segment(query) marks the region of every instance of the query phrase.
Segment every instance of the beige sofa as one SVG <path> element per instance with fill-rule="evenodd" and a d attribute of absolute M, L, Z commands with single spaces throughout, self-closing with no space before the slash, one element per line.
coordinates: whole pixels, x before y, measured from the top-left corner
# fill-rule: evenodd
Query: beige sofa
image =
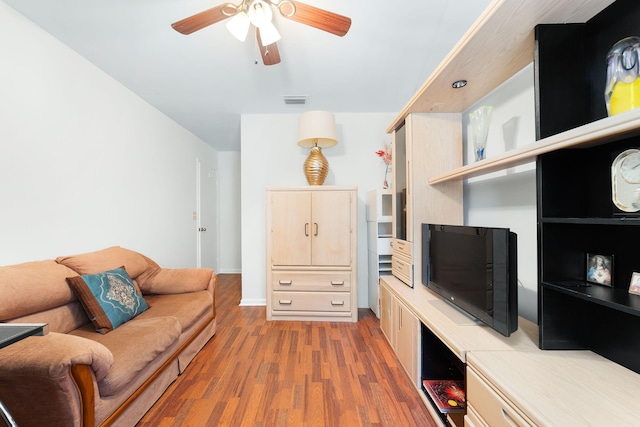
<path fill-rule="evenodd" d="M 103 425 L 134 426 L 216 332 L 215 297 L 216 276 L 211 269 L 164 269 L 142 254 L 119 247 L 111 247 L 101 251 L 4 267 L 0 267 L 0 322 L 25 323 L 47 323 L 50 331 L 44 336 L 33 336 L 0 349 L 0 400 L 20 427 L 37 426 L 86 426 Z M 148 305 L 147 310 L 105 334 L 98 333 L 66 278 L 75 276 L 99 273 L 123 266 Z"/>

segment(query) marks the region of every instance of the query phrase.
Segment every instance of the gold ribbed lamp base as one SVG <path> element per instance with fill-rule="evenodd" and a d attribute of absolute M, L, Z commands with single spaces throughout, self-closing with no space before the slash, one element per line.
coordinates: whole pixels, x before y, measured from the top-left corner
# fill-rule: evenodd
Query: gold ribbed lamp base
<path fill-rule="evenodd" d="M 311 185 L 322 185 L 324 182 L 328 173 L 329 167 L 327 159 L 324 156 L 320 147 L 315 146 L 312 147 L 309 155 L 304 164 L 304 172 L 308 182 Z"/>

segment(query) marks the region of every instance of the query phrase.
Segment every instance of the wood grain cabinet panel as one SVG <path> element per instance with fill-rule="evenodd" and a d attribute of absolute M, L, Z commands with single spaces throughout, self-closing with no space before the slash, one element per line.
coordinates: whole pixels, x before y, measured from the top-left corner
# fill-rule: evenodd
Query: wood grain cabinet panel
<path fill-rule="evenodd" d="M 500 396 L 493 388 L 471 369 L 467 367 L 467 402 L 472 405 L 476 413 L 475 415 L 487 425 L 494 427 L 535 426 L 533 422 L 524 417 L 521 412 Z M 483 424 L 478 422 L 479 426 Z"/>

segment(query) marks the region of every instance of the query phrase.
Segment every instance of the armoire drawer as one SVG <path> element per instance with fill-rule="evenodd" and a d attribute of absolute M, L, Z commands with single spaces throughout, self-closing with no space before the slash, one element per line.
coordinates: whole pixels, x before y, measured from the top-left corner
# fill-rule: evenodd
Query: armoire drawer
<path fill-rule="evenodd" d="M 272 287 L 274 291 L 308 291 L 347 292 L 351 290 L 351 276 L 350 272 L 340 271 L 306 272 L 282 271 L 272 271 Z"/>
<path fill-rule="evenodd" d="M 272 309 L 275 311 L 312 311 L 335 312 L 349 312 L 351 309 L 351 294 L 343 292 L 274 292 L 272 299 Z"/>
<path fill-rule="evenodd" d="M 471 368 L 467 367 L 467 397 L 468 403 L 475 411 L 484 423 L 492 427 L 534 426 L 535 424 L 524 418 L 522 414 L 507 401 L 503 398 Z"/>

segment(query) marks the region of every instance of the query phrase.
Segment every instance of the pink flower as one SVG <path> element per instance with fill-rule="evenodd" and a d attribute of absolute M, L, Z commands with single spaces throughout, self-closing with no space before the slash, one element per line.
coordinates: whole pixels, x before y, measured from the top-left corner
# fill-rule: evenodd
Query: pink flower
<path fill-rule="evenodd" d="M 376 153 L 383 161 L 386 165 L 390 165 L 392 161 L 392 158 L 391 143 L 384 142 L 384 150 L 380 150 L 376 151 Z"/>

